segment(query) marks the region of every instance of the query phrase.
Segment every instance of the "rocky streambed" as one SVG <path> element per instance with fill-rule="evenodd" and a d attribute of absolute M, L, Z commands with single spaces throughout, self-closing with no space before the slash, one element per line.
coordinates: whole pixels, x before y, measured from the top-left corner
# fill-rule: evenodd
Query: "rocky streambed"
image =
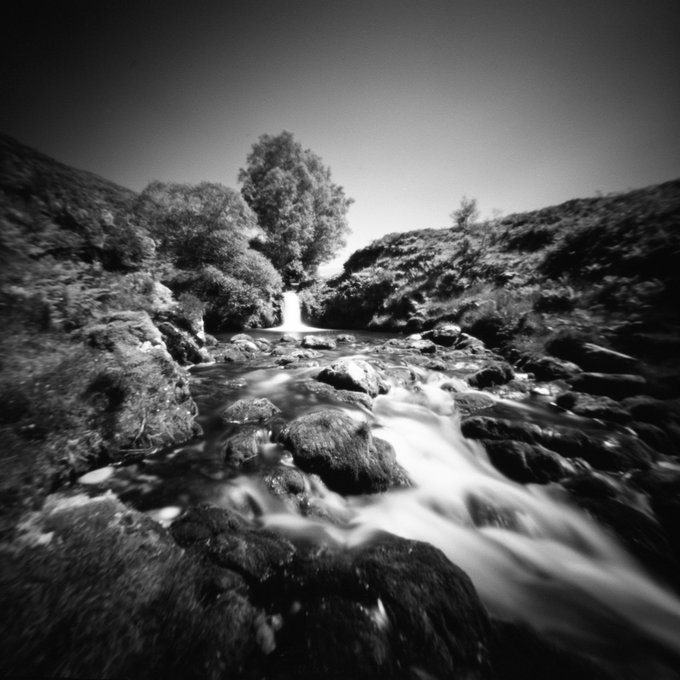
<path fill-rule="evenodd" d="M 680 404 L 664 386 L 645 380 L 635 359 L 591 344 L 552 348 L 552 355 L 519 357 L 512 366 L 452 323 L 410 338 L 373 334 L 255 332 L 226 337 L 210 348 L 214 361 L 192 368 L 191 389 L 203 434 L 188 443 L 85 474 L 71 490 L 50 496 L 42 509 L 24 516 L 17 538 L 1 550 L 5 620 L 4 674 L 62 677 L 429 678 L 675 678 L 680 664 L 680 448 Z"/>

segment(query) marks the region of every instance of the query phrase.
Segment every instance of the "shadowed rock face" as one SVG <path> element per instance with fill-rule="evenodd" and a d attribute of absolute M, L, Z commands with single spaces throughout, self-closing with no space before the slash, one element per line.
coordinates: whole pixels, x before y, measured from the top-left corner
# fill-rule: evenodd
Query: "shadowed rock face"
<path fill-rule="evenodd" d="M 343 494 L 375 493 L 407 483 L 405 473 L 396 462 L 394 451 L 388 443 L 372 436 L 369 426 L 364 422 L 359 422 L 339 411 L 325 410 L 304 415 L 291 422 L 280 434 L 280 443 L 293 452 L 293 459 L 302 470 L 319 475 L 329 488 Z"/>

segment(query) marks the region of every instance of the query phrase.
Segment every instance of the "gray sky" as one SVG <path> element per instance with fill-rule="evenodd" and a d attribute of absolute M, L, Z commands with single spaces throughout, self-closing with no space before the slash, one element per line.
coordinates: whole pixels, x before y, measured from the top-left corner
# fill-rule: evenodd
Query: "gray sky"
<path fill-rule="evenodd" d="M 447 225 L 463 194 L 477 198 L 484 217 L 496 208 L 506 213 L 543 207 L 572 198 L 644 186 L 680 177 L 680 12 L 677 0 L 475 0 L 460 2 L 453 0 L 249 0 L 245 2 L 90 1 L 35 2 L 24 0 L 13 10 L 3 10 L 0 32 L 1 87 L 0 130 L 68 164 L 95 172 L 138 191 L 153 179 L 190 182 L 217 181 L 236 188 L 238 171 L 259 135 L 287 130 L 331 166 L 333 178 L 356 201 L 348 215 L 353 232 L 343 256 L 387 232 Z"/>

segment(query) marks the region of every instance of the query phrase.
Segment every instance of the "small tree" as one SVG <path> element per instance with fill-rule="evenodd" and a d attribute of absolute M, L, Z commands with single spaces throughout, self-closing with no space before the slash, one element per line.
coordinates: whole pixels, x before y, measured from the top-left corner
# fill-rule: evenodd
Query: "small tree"
<path fill-rule="evenodd" d="M 471 227 L 478 220 L 479 213 L 476 199 L 468 197 L 464 195 L 461 199 L 459 208 L 453 211 L 450 216 L 454 223 L 454 226 L 464 232 L 469 232 Z"/>

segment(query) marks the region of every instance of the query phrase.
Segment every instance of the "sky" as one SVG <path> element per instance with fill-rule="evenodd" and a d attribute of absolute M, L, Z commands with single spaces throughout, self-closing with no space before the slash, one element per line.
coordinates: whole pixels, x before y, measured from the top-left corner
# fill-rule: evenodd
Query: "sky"
<path fill-rule="evenodd" d="M 331 168 L 332 178 L 355 201 L 347 216 L 352 231 L 346 247 L 326 270 L 335 268 L 349 253 L 388 232 L 451 225 L 450 215 L 464 195 L 477 199 L 482 217 L 540 208 L 575 198 L 642 187 L 680 177 L 680 13 L 677 0 L 386 0 L 253 0 L 228 2 L 155 0 L 21 1 L 4 8 L 0 25 L 0 131 L 67 164 L 96 173 L 132 189 L 141 190 L 152 180 L 188 182 L 212 181 L 238 188 L 237 175 L 258 136 L 289 130 Z"/>

